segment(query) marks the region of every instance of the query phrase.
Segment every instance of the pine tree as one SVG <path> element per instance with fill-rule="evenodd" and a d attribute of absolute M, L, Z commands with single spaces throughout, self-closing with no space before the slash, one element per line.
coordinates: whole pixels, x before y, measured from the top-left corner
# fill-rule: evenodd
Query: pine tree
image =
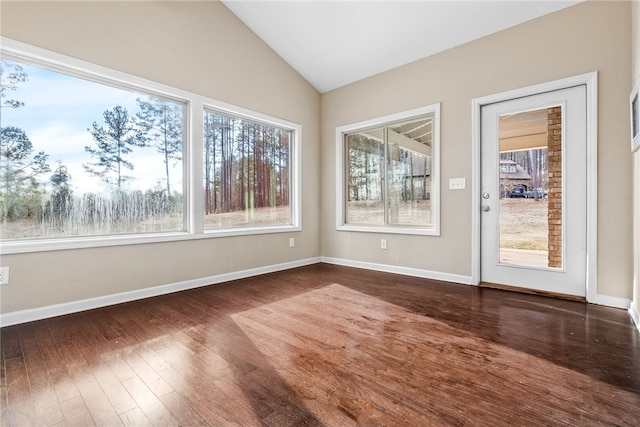
<path fill-rule="evenodd" d="M 99 177 L 109 185 L 114 186 L 118 192 L 122 191 L 122 185 L 133 177 L 125 175 L 125 170 L 133 170 L 134 166 L 126 157 L 132 152 L 134 147 L 141 147 L 145 145 L 144 137 L 139 128 L 136 124 L 134 118 L 129 115 L 127 109 L 117 104 L 112 110 L 106 110 L 103 114 L 106 128 L 96 122 L 88 129 L 96 143 L 96 147 L 85 146 L 85 151 L 98 160 L 94 163 L 83 163 L 84 170 L 93 175 Z"/>
<path fill-rule="evenodd" d="M 35 206 L 41 192 L 40 185 L 36 179 L 37 175 L 51 171 L 47 162 L 48 155 L 43 152 L 34 153 L 33 144 L 24 130 L 14 126 L 0 127 L 0 200 L 3 221 L 6 225 L 7 220 L 28 216 L 33 214 L 31 205 Z M 18 89 L 20 85 L 28 80 L 28 76 L 21 66 L 10 61 L 2 60 L 0 64 L 0 123 L 2 123 L 2 111 L 7 108 L 13 109 L 23 107 L 25 102 L 9 98 L 9 93 Z"/>
<path fill-rule="evenodd" d="M 170 167 L 178 162 L 182 160 L 184 115 L 182 106 L 174 102 L 152 97 L 151 96 L 147 102 L 138 98 L 137 101 L 140 111 L 136 116 L 138 120 L 138 124 L 144 133 L 144 137 L 147 145 L 155 147 L 159 153 L 163 155 L 165 168 L 166 187 L 167 197 L 171 197 Z"/>

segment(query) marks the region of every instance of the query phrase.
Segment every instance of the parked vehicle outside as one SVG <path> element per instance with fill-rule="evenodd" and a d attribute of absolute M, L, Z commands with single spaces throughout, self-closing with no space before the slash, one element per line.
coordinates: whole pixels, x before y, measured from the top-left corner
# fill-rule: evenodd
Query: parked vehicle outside
<path fill-rule="evenodd" d="M 546 198 L 548 195 L 548 190 L 543 188 L 530 189 L 525 185 L 520 185 L 513 189 L 509 194 L 509 198 L 536 198 L 536 192 L 538 198 Z"/>

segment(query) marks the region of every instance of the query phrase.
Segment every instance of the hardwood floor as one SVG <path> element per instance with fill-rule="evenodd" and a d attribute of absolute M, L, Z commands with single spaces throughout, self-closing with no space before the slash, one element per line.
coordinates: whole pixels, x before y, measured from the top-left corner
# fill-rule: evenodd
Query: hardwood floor
<path fill-rule="evenodd" d="M 316 265 L 1 329 L 2 347 L 0 395 L 3 426 L 40 425 L 46 426 L 133 425 L 347 426 L 354 425 L 640 425 L 640 337 L 627 312 L 588 304 L 322 264 Z"/>

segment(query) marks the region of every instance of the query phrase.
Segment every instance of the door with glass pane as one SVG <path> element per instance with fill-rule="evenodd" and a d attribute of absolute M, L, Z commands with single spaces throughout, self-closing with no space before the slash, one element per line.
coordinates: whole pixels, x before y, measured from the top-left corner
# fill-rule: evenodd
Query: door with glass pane
<path fill-rule="evenodd" d="M 481 282 L 583 297 L 586 295 L 586 202 L 587 180 L 586 109 L 586 86 L 570 88 L 483 106 L 481 112 L 481 204 Z"/>

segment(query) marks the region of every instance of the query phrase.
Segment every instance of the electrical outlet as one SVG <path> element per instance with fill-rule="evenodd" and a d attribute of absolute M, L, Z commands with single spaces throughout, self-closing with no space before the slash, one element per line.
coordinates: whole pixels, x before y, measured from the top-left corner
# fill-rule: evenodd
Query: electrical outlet
<path fill-rule="evenodd" d="M 380 244 L 380 248 L 384 250 L 388 249 L 387 248 L 387 240 L 385 239 L 381 239 Z"/>
<path fill-rule="evenodd" d="M 293 248 L 295 245 L 295 240 L 292 236 L 289 240 L 289 247 Z"/>
<path fill-rule="evenodd" d="M 9 267 L 0 267 L 0 285 L 8 285 L 9 283 Z"/>

